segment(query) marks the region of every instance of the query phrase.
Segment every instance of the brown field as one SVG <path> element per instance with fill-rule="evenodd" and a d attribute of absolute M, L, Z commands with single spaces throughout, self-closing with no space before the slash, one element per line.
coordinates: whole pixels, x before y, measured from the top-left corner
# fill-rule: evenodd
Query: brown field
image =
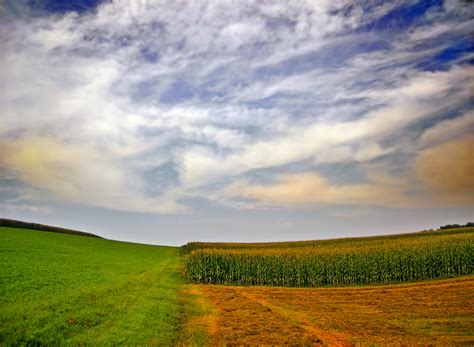
<path fill-rule="evenodd" d="M 332 288 L 243 287 L 212 285 L 188 285 L 183 294 L 183 301 L 192 302 L 185 307 L 185 339 L 193 344 L 220 345 L 324 345 L 339 346 L 362 345 L 474 345 L 474 276 L 461 278 L 410 284 L 358 287 Z"/>

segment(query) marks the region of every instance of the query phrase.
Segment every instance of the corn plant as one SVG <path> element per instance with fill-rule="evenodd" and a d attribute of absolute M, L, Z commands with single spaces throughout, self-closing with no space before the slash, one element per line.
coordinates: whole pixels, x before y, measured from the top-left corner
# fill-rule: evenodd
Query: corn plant
<path fill-rule="evenodd" d="M 198 283 L 311 287 L 320 286 L 362 285 L 376 283 L 393 283 L 443 278 L 473 274 L 474 254 L 474 229 L 466 229 L 462 231 L 439 231 L 431 233 L 409 234 L 401 236 L 366 238 L 319 241 L 276 243 L 246 244 L 210 243 L 195 243 L 187 245 L 187 276 L 190 281 Z"/>

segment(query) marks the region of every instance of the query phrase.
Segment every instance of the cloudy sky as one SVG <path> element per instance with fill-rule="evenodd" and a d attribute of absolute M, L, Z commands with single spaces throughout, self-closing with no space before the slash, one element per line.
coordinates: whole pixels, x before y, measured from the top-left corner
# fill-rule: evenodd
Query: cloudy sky
<path fill-rule="evenodd" d="M 2 0 L 0 4 L 0 216 L 79 229 L 115 239 L 161 244 L 182 244 L 190 240 L 247 241 L 313 239 L 416 231 L 450 223 L 464 223 L 474 219 L 473 17 L 474 7 L 467 1 L 371 1 L 321 0 L 261 1 L 48 0 Z"/>

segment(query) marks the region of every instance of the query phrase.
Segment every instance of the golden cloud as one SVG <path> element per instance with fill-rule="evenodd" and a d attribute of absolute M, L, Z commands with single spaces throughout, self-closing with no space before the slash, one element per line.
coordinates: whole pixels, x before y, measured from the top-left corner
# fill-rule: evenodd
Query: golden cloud
<path fill-rule="evenodd" d="M 469 135 L 460 139 L 433 147 L 420 152 L 415 162 L 415 170 L 418 178 L 427 188 L 431 190 L 446 202 L 457 204 L 474 203 L 474 135 Z"/>
<path fill-rule="evenodd" d="M 119 177 L 110 170 L 104 171 L 105 167 L 96 168 L 99 157 L 86 146 L 73 145 L 50 137 L 24 137 L 11 142 L 2 144 L 2 153 L 0 164 L 18 173 L 22 180 L 36 187 L 56 192 L 59 196 L 76 196 L 88 189 L 90 184 L 99 182 L 98 187 L 102 186 L 107 180 L 118 181 Z M 99 179 L 107 172 L 107 179 Z"/>
<path fill-rule="evenodd" d="M 106 160 L 107 156 L 92 146 L 86 144 L 72 143 L 51 137 L 25 136 L 16 140 L 8 142 L 0 142 L 0 165 L 14 172 L 25 183 L 62 200 L 83 203 L 96 206 L 120 210 L 144 212 L 185 212 L 185 208 L 178 204 L 172 194 L 157 198 L 144 197 L 139 190 L 135 188 L 134 183 L 127 171 L 111 160 Z"/>
<path fill-rule="evenodd" d="M 379 179 L 376 174 L 372 174 L 372 179 L 369 183 L 357 184 L 331 184 L 325 177 L 313 172 L 306 172 L 297 174 L 279 175 L 274 183 L 263 185 L 251 184 L 247 182 L 243 181 L 236 182 L 226 188 L 226 192 L 230 195 L 254 199 L 266 204 L 291 205 L 324 204 L 349 204 L 366 205 L 409 206 L 413 204 L 412 200 L 403 195 L 403 191 L 399 186 L 399 182 L 394 179 L 390 179 L 385 175 Z"/>

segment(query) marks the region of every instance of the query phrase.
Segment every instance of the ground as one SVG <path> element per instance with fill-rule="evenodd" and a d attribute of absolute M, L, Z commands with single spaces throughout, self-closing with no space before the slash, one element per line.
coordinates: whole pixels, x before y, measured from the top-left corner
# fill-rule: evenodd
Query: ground
<path fill-rule="evenodd" d="M 0 333 L 0 345 L 22 344 L 111 345 L 158 345 L 162 346 L 287 344 L 292 345 L 358 345 L 474 345 L 474 276 L 420 283 L 363 287 L 324 288 L 245 287 L 185 284 L 182 252 L 179 248 L 144 245 L 80 236 L 0 227 Z"/>
<path fill-rule="evenodd" d="M 195 331 L 207 330 L 209 336 L 207 341 L 209 345 L 241 344 L 337 345 L 341 346 L 358 345 L 474 345 L 474 277 L 409 284 L 364 287 L 304 289 L 292 288 L 248 287 L 205 285 L 187 285 L 188 296 L 195 301 L 195 307 L 203 306 L 202 316 L 189 323 Z"/>

